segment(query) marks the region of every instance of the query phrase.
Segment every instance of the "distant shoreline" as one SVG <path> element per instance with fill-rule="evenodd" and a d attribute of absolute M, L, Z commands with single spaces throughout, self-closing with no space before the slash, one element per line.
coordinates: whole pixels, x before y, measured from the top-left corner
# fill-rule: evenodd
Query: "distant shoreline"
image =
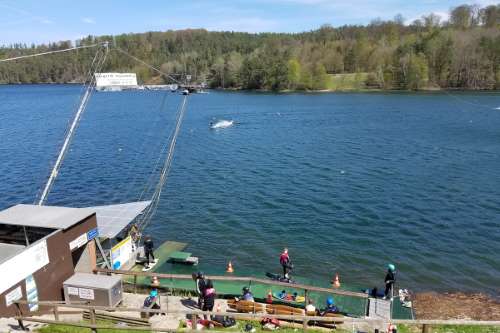
<path fill-rule="evenodd" d="M 411 89 L 391 89 L 369 88 L 347 89 L 332 89 L 312 90 L 294 89 L 296 90 L 289 89 L 279 90 L 257 89 L 224 88 L 223 88 L 207 88 L 207 90 L 226 92 L 244 92 L 265 93 L 288 94 L 298 93 L 311 94 L 337 93 L 382 93 L 380 92 L 389 93 L 393 92 L 396 93 L 434 93 L 459 92 L 469 93 L 473 92 L 482 93 L 500 93 L 500 89 L 474 89 L 452 88 L 433 88 Z M 84 85 L 80 82 L 67 82 L 63 83 L 53 82 L 38 82 L 36 83 L 0 83 L 0 86 L 23 86 L 46 85 L 67 85 L 71 86 L 76 85 Z"/>

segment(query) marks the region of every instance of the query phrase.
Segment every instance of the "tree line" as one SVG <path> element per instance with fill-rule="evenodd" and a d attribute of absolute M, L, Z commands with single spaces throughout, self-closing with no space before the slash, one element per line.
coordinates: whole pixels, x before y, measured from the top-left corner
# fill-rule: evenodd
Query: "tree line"
<path fill-rule="evenodd" d="M 317 30 L 300 33 L 272 33 L 210 32 L 202 29 L 139 33 L 113 36 L 90 36 L 74 42 L 65 41 L 43 45 L 30 45 L 18 44 L 0 47 L 0 59 L 16 56 L 66 48 L 76 45 L 89 45 L 97 42 L 110 41 L 110 45 L 125 50 L 134 56 L 182 80 L 189 73 L 195 82 L 205 82 L 212 88 L 282 90 L 316 90 L 331 89 L 332 77 L 341 77 L 346 74 L 356 74 L 356 87 L 371 89 L 500 89 L 500 4 L 481 7 L 474 5 L 462 5 L 451 9 L 447 22 L 434 14 L 429 14 L 408 24 L 404 24 L 404 19 L 400 14 L 390 21 L 377 19 L 366 25 L 348 25 L 336 28 L 329 25 L 323 25 Z M 79 83 L 84 81 L 95 51 L 91 49 L 82 49 L 69 53 L 61 53 L 0 64 L 0 83 Z M 170 83 L 170 78 L 160 76 L 149 68 L 116 51 L 111 51 L 103 71 L 135 72 L 142 83 Z"/>

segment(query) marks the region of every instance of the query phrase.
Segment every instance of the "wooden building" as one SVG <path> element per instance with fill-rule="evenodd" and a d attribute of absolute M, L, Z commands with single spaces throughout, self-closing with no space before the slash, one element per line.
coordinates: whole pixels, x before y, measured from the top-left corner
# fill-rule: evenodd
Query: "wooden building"
<path fill-rule="evenodd" d="M 98 235 L 97 223 L 95 210 L 84 208 L 74 208 L 28 205 L 21 204 L 9 208 L 0 212 L 0 317 L 9 317 L 15 315 L 16 307 L 14 302 L 19 299 L 31 301 L 56 300 L 63 300 L 63 282 L 69 278 L 76 272 L 90 272 L 96 265 L 95 239 Z M 25 305 L 21 310 L 34 312 L 40 310 L 36 304 Z"/>

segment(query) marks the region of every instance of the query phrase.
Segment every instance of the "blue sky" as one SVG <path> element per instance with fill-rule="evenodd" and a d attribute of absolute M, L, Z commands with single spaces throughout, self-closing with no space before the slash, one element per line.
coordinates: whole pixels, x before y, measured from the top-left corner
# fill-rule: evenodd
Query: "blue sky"
<path fill-rule="evenodd" d="M 89 34 L 95 35 L 191 28 L 205 28 L 209 30 L 226 30 L 256 32 L 268 31 L 279 32 L 297 32 L 315 29 L 326 23 L 336 26 L 347 24 L 365 24 L 376 18 L 389 19 L 400 13 L 409 21 L 432 12 L 446 17 L 450 8 L 464 3 L 486 5 L 500 2 L 500 0 L 418 0 L 252 0 L 166 0 L 162 1 L 94 0 L 30 0 L 0 0 L 0 45 L 18 42 L 29 43 L 38 43 L 62 40 L 74 40 Z"/>

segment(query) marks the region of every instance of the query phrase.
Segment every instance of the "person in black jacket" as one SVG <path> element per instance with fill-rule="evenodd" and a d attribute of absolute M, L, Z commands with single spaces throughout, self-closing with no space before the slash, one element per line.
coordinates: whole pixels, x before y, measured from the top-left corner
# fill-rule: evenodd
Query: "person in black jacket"
<path fill-rule="evenodd" d="M 195 281 L 196 283 L 196 289 L 198 296 L 198 306 L 200 310 L 204 308 L 203 307 L 204 302 L 203 302 L 205 291 L 207 287 L 207 281 L 206 281 L 204 273 L 200 271 L 196 275 Z"/>
<path fill-rule="evenodd" d="M 146 267 L 149 268 L 150 262 L 150 256 L 154 264 L 156 260 L 153 253 L 154 245 L 154 244 L 150 235 L 145 236 L 144 245 L 145 256 L 147 260 Z"/>
<path fill-rule="evenodd" d="M 395 265 L 391 264 L 388 265 L 388 270 L 384 280 L 385 284 L 385 286 L 384 299 L 391 298 L 392 294 L 393 286 L 395 282 Z"/>

